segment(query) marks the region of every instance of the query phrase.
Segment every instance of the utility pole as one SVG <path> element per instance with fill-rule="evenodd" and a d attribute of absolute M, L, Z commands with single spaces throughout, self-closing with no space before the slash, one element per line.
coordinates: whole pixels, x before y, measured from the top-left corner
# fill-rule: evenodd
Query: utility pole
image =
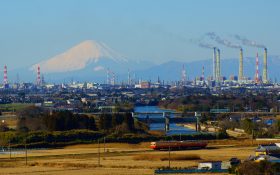
<path fill-rule="evenodd" d="M 200 133 L 200 127 L 201 129 L 200 125 L 200 121 L 201 113 L 197 112 L 195 112 L 196 122 L 196 131 L 198 132 L 199 131 Z"/>
<path fill-rule="evenodd" d="M 254 134 L 254 129 L 252 129 L 252 144 L 253 146 Z"/>
<path fill-rule="evenodd" d="M 252 118 L 252 144 L 253 146 L 254 134 L 254 120 Z"/>
<path fill-rule="evenodd" d="M 10 140 L 9 141 L 9 148 L 10 160 L 11 158 L 11 151 Z"/>
<path fill-rule="evenodd" d="M 105 155 L 106 147 L 106 137 L 104 137 L 104 153 Z"/>
<path fill-rule="evenodd" d="M 100 142 L 98 138 L 98 166 L 100 166 Z"/>
<path fill-rule="evenodd" d="M 182 140 L 181 137 L 181 132 L 180 135 L 180 142 Z"/>
<path fill-rule="evenodd" d="M 25 164 L 27 167 L 27 137 L 26 135 L 25 144 Z"/>
<path fill-rule="evenodd" d="M 169 145 L 169 170 L 170 168 L 170 143 Z"/>

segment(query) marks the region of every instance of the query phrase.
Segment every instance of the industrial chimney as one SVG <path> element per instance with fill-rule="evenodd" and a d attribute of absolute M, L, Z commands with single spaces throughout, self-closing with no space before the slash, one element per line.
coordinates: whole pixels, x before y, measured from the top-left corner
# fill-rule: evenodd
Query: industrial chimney
<path fill-rule="evenodd" d="M 41 84 L 41 74 L 40 67 L 38 64 L 37 71 L 37 75 L 36 82 L 37 86 L 40 86 Z"/>
<path fill-rule="evenodd" d="M 240 48 L 240 52 L 239 63 L 239 68 L 238 81 L 241 82 L 242 81 L 244 76 L 243 73 L 243 50 L 244 49 Z"/>
<path fill-rule="evenodd" d="M 202 76 L 201 77 L 202 81 L 205 81 L 205 70 L 203 65 L 202 70 Z"/>
<path fill-rule="evenodd" d="M 216 47 L 214 47 L 213 50 L 213 80 L 216 81 Z"/>
<path fill-rule="evenodd" d="M 263 83 L 268 83 L 267 76 L 267 48 L 264 48 L 264 52 L 263 65 L 263 74 L 262 79 Z"/>
<path fill-rule="evenodd" d="M 255 77 L 255 83 L 259 83 L 259 79 L 260 81 L 259 76 L 259 63 L 258 54 L 257 52 L 256 59 L 256 64 Z"/>
<path fill-rule="evenodd" d="M 187 81 L 186 72 L 185 65 L 183 64 L 181 75 L 181 82 L 182 86 L 186 85 L 186 79 Z"/>
<path fill-rule="evenodd" d="M 7 86 L 8 84 L 8 78 L 7 74 L 8 74 L 7 70 L 7 66 L 5 64 L 4 69 L 4 78 L 3 82 L 4 86 Z"/>
<path fill-rule="evenodd" d="M 216 62 L 216 81 L 219 82 L 220 81 L 221 73 L 220 58 L 220 49 L 217 49 Z"/>

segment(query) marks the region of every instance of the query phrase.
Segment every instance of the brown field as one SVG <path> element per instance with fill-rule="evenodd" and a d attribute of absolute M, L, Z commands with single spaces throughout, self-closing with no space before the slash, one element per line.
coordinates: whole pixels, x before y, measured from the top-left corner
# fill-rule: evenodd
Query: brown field
<path fill-rule="evenodd" d="M 169 154 L 163 153 L 161 154 L 154 155 L 152 154 L 139 154 L 133 157 L 133 160 L 140 160 L 157 161 L 165 161 L 169 160 L 169 159 L 173 161 L 194 160 L 201 160 L 200 156 L 193 154 L 180 154 L 174 153 L 169 156 Z"/>
<path fill-rule="evenodd" d="M 3 119 L 4 121 L 7 125 L 9 128 L 16 128 L 17 122 L 17 117 L 14 115 L 5 114 L 1 116 L 1 123 Z"/>
<path fill-rule="evenodd" d="M 69 146 L 62 149 L 36 150 L 28 150 L 28 155 L 27 166 L 25 165 L 24 152 L 16 155 L 12 153 L 12 159 L 9 158 L 9 154 L 0 154 L 0 175 L 9 174 L 42 174 L 47 175 L 54 174 L 60 175 L 64 174 L 71 175 L 88 175 L 93 174 L 108 175 L 113 174 L 120 175 L 137 174 L 135 175 L 149 174 L 153 174 L 155 169 L 168 166 L 168 151 L 156 151 L 149 149 L 149 143 L 131 144 L 112 143 L 105 145 L 105 153 L 104 150 L 104 145 L 100 143 L 100 167 L 98 164 L 98 144 L 93 144 Z M 211 141 L 207 149 L 197 150 L 171 151 L 171 167 L 182 167 L 180 168 L 196 166 L 199 161 L 204 160 L 228 160 L 232 157 L 237 157 L 243 160 L 254 153 L 255 146 L 250 145 L 251 141 L 222 140 L 220 141 Z"/>

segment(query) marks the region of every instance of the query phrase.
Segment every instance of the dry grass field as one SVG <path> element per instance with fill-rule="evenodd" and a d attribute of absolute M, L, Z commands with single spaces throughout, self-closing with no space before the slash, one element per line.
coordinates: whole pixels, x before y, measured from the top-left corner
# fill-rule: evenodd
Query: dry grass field
<path fill-rule="evenodd" d="M 0 122 L 3 122 L 4 121 L 7 125 L 10 129 L 11 128 L 15 129 L 18 121 L 16 116 L 12 114 L 6 113 L 7 114 L 2 114 L 4 115 L 0 116 Z"/>
<path fill-rule="evenodd" d="M 64 149 L 34 150 L 28 151 L 28 155 L 27 166 L 25 165 L 24 152 L 20 154 L 12 154 L 12 159 L 9 158 L 10 154 L 0 154 L 0 175 L 13 174 L 31 174 L 41 174 L 48 175 L 53 174 L 58 175 L 62 174 L 73 175 L 88 175 L 92 174 L 109 175 L 113 174 L 120 175 L 137 174 L 135 175 L 152 174 L 155 169 L 168 166 L 168 152 L 162 151 L 156 151 L 149 149 L 149 143 L 133 144 L 110 143 L 105 145 L 105 153 L 104 150 L 104 145 L 100 143 L 100 149 L 98 149 L 98 144 L 77 145 L 65 147 Z M 171 167 L 187 167 L 196 166 L 199 161 L 206 160 L 228 160 L 232 157 L 237 157 L 244 160 L 250 155 L 254 154 L 255 146 L 250 145 L 251 141 L 228 141 L 210 141 L 207 149 L 197 150 L 171 151 Z M 98 164 L 98 150 L 100 150 L 100 166 Z"/>

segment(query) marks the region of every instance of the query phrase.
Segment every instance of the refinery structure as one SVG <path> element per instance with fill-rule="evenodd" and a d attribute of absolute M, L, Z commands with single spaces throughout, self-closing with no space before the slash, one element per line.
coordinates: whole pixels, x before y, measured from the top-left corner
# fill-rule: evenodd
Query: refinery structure
<path fill-rule="evenodd" d="M 263 47 L 263 58 L 262 65 L 259 64 L 259 56 L 256 52 L 255 70 L 254 77 L 249 77 L 244 74 L 244 52 L 243 48 L 239 47 L 239 57 L 238 76 L 232 76 L 227 78 L 222 75 L 223 66 L 221 62 L 221 50 L 217 47 L 213 47 L 212 70 L 212 74 L 205 77 L 205 69 L 203 64 L 202 67 L 201 75 L 193 79 L 188 78 L 185 64 L 183 64 L 180 73 L 180 68 L 173 71 L 178 71 L 181 75 L 178 81 L 174 77 L 174 81 L 164 81 L 164 77 L 158 77 L 156 82 L 152 82 L 151 80 L 146 80 L 141 78 L 135 79 L 135 73 L 133 77 L 132 75 L 133 73 L 129 68 L 127 74 L 127 80 L 117 80 L 117 74 L 113 71 L 113 67 L 106 69 L 106 78 L 104 83 L 91 83 L 94 84 L 101 84 L 112 87 L 141 88 L 155 88 L 167 86 L 172 87 L 191 87 L 216 88 L 241 87 L 266 87 L 275 85 L 279 86 L 276 84 L 272 84 L 268 79 L 267 48 Z M 40 65 L 37 65 L 36 70 L 34 74 L 34 82 L 29 84 L 33 87 L 54 86 L 54 83 L 45 83 L 44 77 L 41 73 Z M 3 71 L 3 82 L 0 86 L 0 89 L 17 88 L 21 86 L 19 82 L 12 83 L 8 81 L 8 68 L 5 64 Z M 84 82 L 80 83 L 75 83 L 77 87 L 84 87 Z M 261 66 L 262 68 L 262 73 L 258 71 Z M 74 84 L 72 82 L 68 84 Z M 88 87 L 94 87 L 92 85 Z"/>
<path fill-rule="evenodd" d="M 267 48 L 264 48 L 262 71 L 263 70 L 262 75 L 261 77 L 259 70 L 260 65 L 259 64 L 259 58 L 258 53 L 256 54 L 255 69 L 254 77 L 251 78 L 244 75 L 244 63 L 243 48 L 239 48 L 239 63 L 238 74 L 237 79 L 233 77 L 229 77 L 231 78 L 226 82 L 230 81 L 235 83 L 235 85 L 253 84 L 258 85 L 267 85 L 271 83 L 268 81 L 268 77 L 267 52 Z M 213 47 L 213 53 L 212 76 L 208 76 L 208 81 L 212 81 L 213 86 L 220 86 L 225 83 L 226 78 L 222 76 L 221 72 L 222 68 L 221 61 L 221 52 L 219 48 L 215 47 Z M 204 82 L 204 75 L 200 78 L 200 82 L 202 79 Z M 199 78 L 196 79 L 199 81 Z"/>

